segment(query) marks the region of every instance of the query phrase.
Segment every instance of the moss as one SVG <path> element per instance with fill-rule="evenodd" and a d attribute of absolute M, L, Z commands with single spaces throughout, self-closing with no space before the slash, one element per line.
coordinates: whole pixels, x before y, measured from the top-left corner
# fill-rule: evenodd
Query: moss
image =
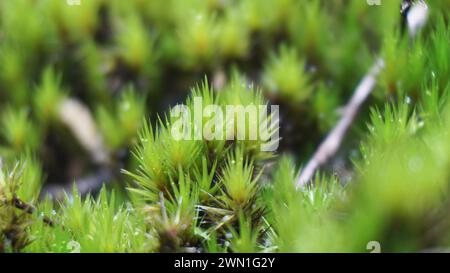
<path fill-rule="evenodd" d="M 448 208 L 450 104 L 448 79 L 450 58 L 448 0 L 428 1 L 430 15 L 424 30 L 413 39 L 403 31 L 398 0 L 371 7 L 365 1 L 283 0 L 254 1 L 186 0 L 98 0 L 82 1 L 80 6 L 50 0 L 0 2 L 0 240 L 0 252 L 366 252 L 368 241 L 380 241 L 383 251 L 413 251 L 449 247 Z M 363 106 L 338 154 L 302 189 L 296 190 L 293 184 L 309 156 L 346 110 L 341 108 L 378 56 L 384 59 L 386 66 L 378 79 L 373 94 Z M 253 107 L 279 105 L 280 119 L 272 111 L 264 120 L 274 122 L 267 132 L 258 131 L 254 140 L 249 127 L 261 128 L 261 120 L 233 113 L 224 116 L 224 123 L 215 123 L 228 106 Z M 195 127 L 188 129 L 172 111 L 183 104 L 190 112 L 201 111 L 199 126 L 193 114 L 186 119 Z M 79 106 L 69 119 L 61 119 L 67 100 Z M 195 139 L 175 139 L 173 129 L 181 129 Z M 275 151 L 261 150 L 262 145 L 281 146 Z M 79 133 L 68 120 L 78 120 Z M 239 131 L 239 119 L 246 131 Z M 196 108 L 199 98 L 203 104 Z"/>

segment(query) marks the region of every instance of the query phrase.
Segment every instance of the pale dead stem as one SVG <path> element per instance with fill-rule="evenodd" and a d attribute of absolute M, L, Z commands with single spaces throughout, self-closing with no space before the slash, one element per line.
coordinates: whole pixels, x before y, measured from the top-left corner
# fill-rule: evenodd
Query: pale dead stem
<path fill-rule="evenodd" d="M 301 173 L 296 183 L 296 188 L 298 189 L 310 181 L 317 169 L 336 153 L 347 131 L 352 124 L 361 106 L 371 93 L 376 84 L 376 79 L 384 67 L 384 62 L 382 59 L 378 59 L 367 75 L 363 79 L 358 86 L 348 104 L 344 107 L 342 117 L 337 124 L 321 144 Z"/>
<path fill-rule="evenodd" d="M 355 90 L 353 95 L 348 103 L 345 107 L 341 118 L 336 125 L 320 145 L 300 174 L 295 183 L 296 189 L 299 189 L 309 182 L 313 177 L 317 169 L 321 167 L 329 159 L 334 156 L 341 144 L 346 133 L 352 124 L 361 106 L 369 96 L 376 85 L 376 81 L 378 76 L 382 71 L 384 67 L 384 60 L 379 58 L 364 77 Z M 421 0 L 410 10 L 406 18 L 409 30 L 410 37 L 414 38 L 426 22 L 428 14 L 428 7 L 425 2 Z"/>
<path fill-rule="evenodd" d="M 62 123 L 64 123 L 71 131 L 83 148 L 89 152 L 93 160 L 98 163 L 103 164 L 108 162 L 109 157 L 103 143 L 102 137 L 98 130 L 94 119 L 89 109 L 79 100 L 71 98 L 67 98 L 61 102 L 59 109 L 59 117 Z"/>

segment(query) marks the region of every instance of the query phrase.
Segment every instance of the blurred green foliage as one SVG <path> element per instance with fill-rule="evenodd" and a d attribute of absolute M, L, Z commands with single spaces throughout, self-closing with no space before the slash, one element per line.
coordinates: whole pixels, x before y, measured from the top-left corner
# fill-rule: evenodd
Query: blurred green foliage
<path fill-rule="evenodd" d="M 81 0 L 80 6 L 57 0 L 14 0 L 0 3 L 0 252 L 182 252 L 366 252 L 368 241 L 378 241 L 383 251 L 417 251 L 446 248 L 450 245 L 449 204 L 450 104 L 448 100 L 450 67 L 449 0 L 428 1 L 430 13 L 427 26 L 414 40 L 401 33 L 400 0 L 383 1 L 381 6 L 371 6 L 361 0 L 128 0 Z M 172 106 L 182 102 L 191 109 L 197 96 L 203 97 L 203 105 L 259 105 L 280 104 L 281 114 L 279 153 L 260 152 L 261 141 L 176 140 L 171 137 L 171 127 L 176 121 L 167 115 Z M 353 126 L 351 143 L 344 147 L 344 159 L 351 162 L 351 176 L 345 180 L 327 168 L 308 185 L 297 191 L 294 182 L 304 162 L 340 116 L 339 108 L 351 95 L 355 87 L 379 55 L 387 63 L 371 98 Z M 65 101 L 76 98 L 91 116 L 109 160 L 96 162 L 62 119 Z M 60 198 L 46 190 L 50 183 L 69 184 L 104 168 L 110 170 L 112 186 L 86 196 L 75 187 Z M 225 131 L 226 135 L 236 135 L 236 127 Z M 256 121 L 246 118 L 245 125 L 254 125 Z"/>

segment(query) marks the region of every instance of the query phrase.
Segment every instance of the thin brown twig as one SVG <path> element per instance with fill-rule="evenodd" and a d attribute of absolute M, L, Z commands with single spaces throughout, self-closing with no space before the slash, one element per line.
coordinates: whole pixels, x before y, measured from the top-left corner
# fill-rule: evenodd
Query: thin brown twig
<path fill-rule="evenodd" d="M 12 202 L 16 208 L 21 210 L 29 214 L 33 214 L 36 210 L 36 208 L 30 204 L 27 203 L 23 201 L 16 197 L 13 197 Z M 54 227 L 55 224 L 54 223 L 51 219 L 46 216 L 43 217 L 43 222 L 51 227 Z"/>
<path fill-rule="evenodd" d="M 342 117 L 337 124 L 318 148 L 306 166 L 302 171 L 296 182 L 296 189 L 300 188 L 306 184 L 307 182 L 311 180 L 316 170 L 332 156 L 336 153 L 347 131 L 351 125 L 361 106 L 370 94 L 375 86 L 376 84 L 376 79 L 384 67 L 384 62 L 382 59 L 378 59 L 368 73 L 359 84 L 348 104 L 344 108 Z"/>
<path fill-rule="evenodd" d="M 301 188 L 312 179 L 317 169 L 326 162 L 329 158 L 333 156 L 339 148 L 346 133 L 350 127 L 358 112 L 360 107 L 368 97 L 376 85 L 376 79 L 384 67 L 384 60 L 379 58 L 357 87 L 351 99 L 344 109 L 342 117 L 335 127 L 321 144 L 305 167 L 302 171 L 295 184 L 297 189 Z M 419 3 L 411 7 L 409 14 L 405 14 L 408 25 L 408 30 L 411 37 L 413 39 L 426 23 L 428 14 L 428 5 L 422 0 Z"/>

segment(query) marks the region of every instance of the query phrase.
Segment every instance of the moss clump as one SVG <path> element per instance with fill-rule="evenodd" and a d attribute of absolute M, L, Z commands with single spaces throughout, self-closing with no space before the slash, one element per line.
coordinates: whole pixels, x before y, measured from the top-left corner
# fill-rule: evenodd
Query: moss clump
<path fill-rule="evenodd" d="M 447 0 L 428 1 L 429 15 L 425 29 L 412 39 L 405 31 L 399 11 L 401 0 L 386 1 L 376 7 L 359 0 L 343 1 L 241 0 L 237 1 L 203 0 L 81 0 L 81 5 L 68 5 L 63 1 L 45 0 L 0 2 L 0 243 L 1 252 L 366 252 L 369 241 L 379 242 L 383 251 L 419 251 L 449 247 L 448 209 L 450 104 L 448 100 L 450 56 L 449 4 Z M 341 108 L 372 64 L 380 56 L 386 65 L 376 82 L 372 95 L 363 106 L 339 152 L 303 189 L 295 190 L 294 183 L 308 158 L 346 110 Z M 234 112 L 219 118 L 230 106 L 245 107 L 279 105 L 279 120 L 272 111 L 265 119 L 274 122 L 265 134 L 244 129 L 261 127 L 260 121 Z M 185 119 L 195 126 L 188 128 L 173 114 L 174 109 L 201 111 L 199 127 L 193 114 Z M 189 135 L 191 140 L 174 138 L 174 129 Z M 260 149 L 271 144 L 280 147 L 273 152 Z"/>

